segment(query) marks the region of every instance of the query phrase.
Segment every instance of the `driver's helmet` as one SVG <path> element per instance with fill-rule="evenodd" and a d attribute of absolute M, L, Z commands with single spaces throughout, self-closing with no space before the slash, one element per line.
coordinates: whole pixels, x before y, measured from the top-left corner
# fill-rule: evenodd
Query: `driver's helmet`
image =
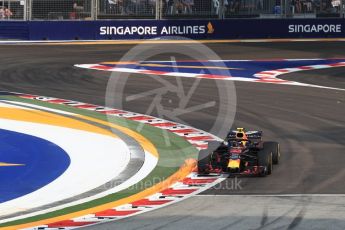
<path fill-rule="evenodd" d="M 243 132 L 240 132 L 236 133 L 236 139 L 239 140 L 244 141 L 248 141 L 247 135 Z"/>
<path fill-rule="evenodd" d="M 242 130 L 241 130 L 237 133 L 236 134 L 236 139 L 238 143 L 239 146 L 237 147 L 243 147 L 247 146 L 248 140 L 246 133 Z"/>

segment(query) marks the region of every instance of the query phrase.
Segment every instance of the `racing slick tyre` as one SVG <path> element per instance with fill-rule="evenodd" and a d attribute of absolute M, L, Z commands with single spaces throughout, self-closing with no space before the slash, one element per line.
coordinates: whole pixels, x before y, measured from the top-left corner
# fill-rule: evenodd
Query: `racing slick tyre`
<path fill-rule="evenodd" d="M 273 167 L 272 160 L 273 162 L 272 151 L 269 149 L 265 149 L 265 148 L 260 151 L 259 150 L 258 157 L 258 166 L 264 167 L 263 168 L 263 169 L 259 174 L 259 176 L 263 176 L 270 175 L 272 172 Z"/>
<path fill-rule="evenodd" d="M 272 153 L 272 160 L 273 164 L 279 164 L 280 158 L 280 146 L 278 142 L 264 142 L 264 146 L 263 144 L 264 149 L 270 150 Z"/>
<path fill-rule="evenodd" d="M 216 141 L 211 141 L 209 142 L 208 143 L 208 148 L 199 151 L 198 160 L 198 174 L 208 174 L 209 165 L 211 162 L 211 156 L 213 152 L 214 151 L 220 146 L 220 142 Z"/>

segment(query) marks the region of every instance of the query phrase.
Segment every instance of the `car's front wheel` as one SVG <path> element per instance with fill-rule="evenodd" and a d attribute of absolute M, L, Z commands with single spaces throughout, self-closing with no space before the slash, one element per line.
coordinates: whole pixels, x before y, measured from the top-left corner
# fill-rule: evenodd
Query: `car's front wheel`
<path fill-rule="evenodd" d="M 280 146 L 278 142 L 264 142 L 263 148 L 268 150 L 272 152 L 272 160 L 273 164 L 279 164 L 280 158 L 281 157 L 280 150 Z"/>
<path fill-rule="evenodd" d="M 269 149 L 265 149 L 265 148 L 258 152 L 258 165 L 261 169 L 260 174 L 258 175 L 263 176 L 269 175 L 271 174 L 273 169 L 273 165 L 272 161 L 273 161 L 272 153 Z"/>
<path fill-rule="evenodd" d="M 213 152 L 214 151 L 220 146 L 220 142 L 216 141 L 212 141 L 208 142 L 208 148 L 199 151 L 198 160 L 198 173 L 201 174 L 208 174 L 209 165 L 211 164 L 211 156 Z"/>

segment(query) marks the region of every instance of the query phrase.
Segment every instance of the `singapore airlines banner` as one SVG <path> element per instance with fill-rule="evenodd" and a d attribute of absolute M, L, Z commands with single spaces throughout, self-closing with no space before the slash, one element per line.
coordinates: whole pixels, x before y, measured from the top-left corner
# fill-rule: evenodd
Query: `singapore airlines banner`
<path fill-rule="evenodd" d="M 323 38 L 332 37 L 336 38 L 345 37 L 345 20 L 340 19 L 239 19 L 217 20 L 116 20 L 104 21 L 100 20 L 94 21 L 32 21 L 22 22 L 0 21 L 0 38 L 31 40 L 113 40 L 142 39 L 154 39 L 160 37 L 184 37 L 194 39 L 236 39 L 259 38 Z"/>
<path fill-rule="evenodd" d="M 106 22 L 99 26 L 98 35 L 100 39 L 119 39 L 136 38 L 134 39 L 165 37 L 177 36 L 184 37 L 199 39 L 208 38 L 212 38 L 215 31 L 214 26 L 214 22 L 208 21 L 200 21 L 196 20 L 194 21 L 188 20 L 186 21 L 141 21 L 133 23 L 129 22 L 124 23 L 120 24 L 116 22 Z"/>

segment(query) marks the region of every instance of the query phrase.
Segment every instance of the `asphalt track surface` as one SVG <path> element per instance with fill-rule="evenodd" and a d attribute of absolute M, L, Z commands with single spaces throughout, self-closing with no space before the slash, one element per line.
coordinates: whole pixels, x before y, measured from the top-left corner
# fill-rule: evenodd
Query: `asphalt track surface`
<path fill-rule="evenodd" d="M 315 197 L 311 196 L 295 197 L 275 197 L 280 194 L 345 194 L 345 159 L 344 155 L 345 137 L 345 92 L 325 89 L 243 82 L 235 82 L 237 100 L 236 115 L 233 127 L 245 127 L 264 131 L 265 140 L 280 141 L 282 156 L 280 165 L 274 167 L 273 175 L 263 178 L 238 178 L 241 187 L 234 187 L 234 178 L 228 178 L 221 184 L 199 196 L 169 207 L 115 223 L 99 225 L 96 229 L 136 229 L 140 226 L 146 229 L 188 229 L 196 227 L 200 229 L 228 229 L 232 227 L 242 229 L 318 228 L 327 230 L 330 223 L 334 229 L 344 229 L 345 208 L 345 199 L 341 197 Z M 25 45 L 15 46 L 0 46 L 1 65 L 0 70 L 0 90 L 11 91 L 64 98 L 85 102 L 104 105 L 107 84 L 110 74 L 106 72 L 74 68 L 73 64 L 92 63 L 119 60 L 133 45 L 53 46 L 29 46 Z M 335 58 L 344 56 L 345 43 L 331 42 L 299 42 L 297 43 L 248 43 L 210 44 L 206 45 L 224 59 L 262 59 L 285 58 Z M 341 88 L 345 88 L 345 67 L 288 74 L 282 78 L 308 83 Z M 193 112 L 185 117 L 191 125 L 204 130 L 210 130 L 218 109 Z M 198 103 L 202 101 L 216 100 L 218 89 L 214 81 L 202 79 L 190 103 Z M 125 94 L 130 95 L 137 92 L 143 92 L 160 86 L 145 76 L 132 75 L 127 82 Z M 148 104 L 141 101 L 126 104 L 125 109 L 136 112 L 145 113 Z M 183 79 L 183 85 L 189 88 L 193 83 L 194 79 Z M 265 194 L 269 197 L 254 196 L 250 194 Z M 167 59 L 170 55 L 163 55 L 158 58 Z M 338 213 L 330 215 L 329 211 Z"/>

